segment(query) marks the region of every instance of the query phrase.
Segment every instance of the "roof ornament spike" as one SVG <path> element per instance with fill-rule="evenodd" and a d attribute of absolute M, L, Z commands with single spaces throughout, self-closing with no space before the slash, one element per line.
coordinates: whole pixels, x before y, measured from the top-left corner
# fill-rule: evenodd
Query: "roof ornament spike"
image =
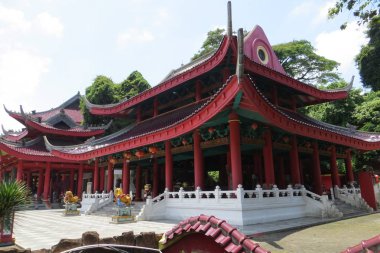
<path fill-rule="evenodd" d="M 7 129 L 6 131 L 3 125 L 2 123 L 1 125 L 2 131 L 4 135 L 7 135 L 8 133 Z"/>
<path fill-rule="evenodd" d="M 237 40 L 238 42 L 238 46 L 237 53 L 238 51 L 237 60 L 236 74 L 238 79 L 239 84 L 242 77 L 243 77 L 244 71 L 244 60 L 243 45 L 244 41 L 243 29 L 241 28 L 239 28 L 238 32 L 238 36 Z"/>
<path fill-rule="evenodd" d="M 352 89 L 355 77 L 354 75 L 353 75 L 349 84 L 347 87 L 347 91 L 351 90 Z"/>
<path fill-rule="evenodd" d="M 43 136 L 43 138 L 45 145 L 46 148 L 50 153 L 53 149 L 53 145 L 48 141 L 47 136 Z"/>
<path fill-rule="evenodd" d="M 227 35 L 228 37 L 232 37 L 232 20 L 231 1 L 228 1 L 227 5 L 228 17 L 227 31 Z"/>
<path fill-rule="evenodd" d="M 26 116 L 23 109 L 22 105 L 20 105 L 20 112 L 23 117 L 25 117 Z"/>
<path fill-rule="evenodd" d="M 12 112 L 6 108 L 5 104 L 3 104 L 4 110 L 7 111 L 5 112 L 9 114 L 10 113 Z"/>

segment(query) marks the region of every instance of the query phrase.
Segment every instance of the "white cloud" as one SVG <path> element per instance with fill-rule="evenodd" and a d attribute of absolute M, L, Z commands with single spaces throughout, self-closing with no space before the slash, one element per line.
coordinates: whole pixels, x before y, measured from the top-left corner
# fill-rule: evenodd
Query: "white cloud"
<path fill-rule="evenodd" d="M 148 30 L 129 29 L 127 32 L 120 32 L 117 37 L 116 41 L 118 45 L 122 47 L 125 46 L 130 43 L 140 43 L 152 41 L 155 39 L 154 35 Z"/>
<path fill-rule="evenodd" d="M 327 2 L 324 5 L 319 8 L 318 14 L 313 20 L 313 24 L 319 24 L 324 22 L 328 20 L 328 10 L 334 6 L 336 1 L 335 0 L 331 0 Z"/>
<path fill-rule="evenodd" d="M 3 33 L 7 31 L 22 32 L 26 32 L 30 30 L 31 28 L 31 22 L 25 19 L 24 12 L 23 12 L 19 10 L 11 8 L 3 7 L 5 6 L 0 5 L 0 24 L 2 24 L 0 31 Z"/>
<path fill-rule="evenodd" d="M 354 59 L 356 55 L 360 52 L 361 46 L 367 42 L 367 39 L 364 33 L 364 28 L 359 26 L 354 22 L 350 22 L 345 30 L 336 30 L 329 32 L 324 32 L 319 34 L 316 38 L 316 46 L 317 53 L 325 57 L 336 61 L 340 63 L 339 71 L 347 78 L 355 72 L 355 64 Z"/>
<path fill-rule="evenodd" d="M 299 16 L 308 14 L 313 11 L 315 10 L 315 4 L 313 2 L 309 1 L 305 1 L 303 2 L 295 7 L 295 8 L 290 11 L 290 15 L 293 16 Z"/>
<path fill-rule="evenodd" d="M 45 34 L 55 36 L 59 38 L 63 36 L 63 33 L 64 27 L 60 20 L 57 18 L 46 12 L 41 12 L 43 13 L 38 14 L 35 19 L 35 23 L 38 30 Z"/>

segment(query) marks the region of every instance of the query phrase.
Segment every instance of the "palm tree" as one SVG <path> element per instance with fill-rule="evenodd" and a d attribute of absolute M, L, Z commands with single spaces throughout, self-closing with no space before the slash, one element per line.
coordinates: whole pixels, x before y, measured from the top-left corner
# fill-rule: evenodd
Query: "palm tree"
<path fill-rule="evenodd" d="M 16 208 L 21 206 L 27 204 L 29 200 L 29 190 L 25 183 L 20 181 L 7 181 L 3 180 L 0 184 L 0 246 L 5 245 L 13 244 L 13 237 L 12 239 L 13 227 L 14 215 Z"/>

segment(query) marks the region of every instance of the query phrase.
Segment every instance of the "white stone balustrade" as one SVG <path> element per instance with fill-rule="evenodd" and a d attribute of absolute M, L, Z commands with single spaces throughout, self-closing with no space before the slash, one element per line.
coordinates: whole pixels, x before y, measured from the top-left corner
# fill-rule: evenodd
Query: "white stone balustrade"
<path fill-rule="evenodd" d="M 96 193 L 90 193 L 90 194 L 83 192 L 82 197 L 81 207 L 80 209 L 81 213 L 90 214 L 109 204 L 109 203 L 113 202 L 113 193 L 111 190 L 109 194 L 104 192 L 100 193 L 94 192 Z"/>
<path fill-rule="evenodd" d="M 337 186 L 334 187 L 334 191 L 335 197 L 348 204 L 357 208 L 359 208 L 365 210 L 369 212 L 372 212 L 373 210 L 366 202 L 361 196 L 360 189 L 352 186 L 351 188 L 347 188 L 345 184 L 341 189 Z"/>

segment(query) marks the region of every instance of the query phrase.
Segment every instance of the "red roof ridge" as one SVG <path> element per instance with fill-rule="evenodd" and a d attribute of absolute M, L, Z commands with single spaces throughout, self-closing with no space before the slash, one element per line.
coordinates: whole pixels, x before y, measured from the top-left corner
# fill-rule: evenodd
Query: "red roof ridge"
<path fill-rule="evenodd" d="M 222 220 L 214 216 L 209 216 L 202 214 L 200 215 L 191 217 L 180 222 L 170 230 L 165 233 L 160 241 L 160 248 L 162 249 L 166 248 L 165 245 L 171 245 L 170 240 L 174 240 L 182 238 L 185 234 L 200 233 L 211 238 L 219 245 L 224 248 L 226 252 L 234 252 L 257 253 L 270 253 L 270 252 L 261 247 L 258 243 L 254 242 L 236 228 L 231 225 L 224 220 Z M 178 236 L 178 238 L 174 237 Z"/>

